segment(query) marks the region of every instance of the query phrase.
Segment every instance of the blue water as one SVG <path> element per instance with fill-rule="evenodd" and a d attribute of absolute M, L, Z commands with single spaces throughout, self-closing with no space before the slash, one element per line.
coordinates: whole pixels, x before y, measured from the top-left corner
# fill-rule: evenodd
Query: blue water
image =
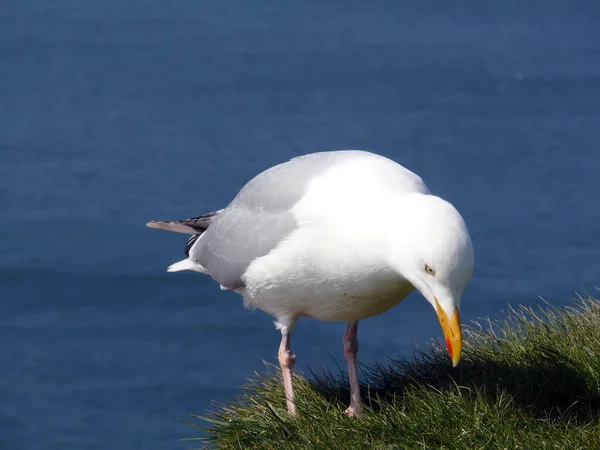
<path fill-rule="evenodd" d="M 210 402 L 233 398 L 246 379 L 275 359 L 279 338 L 266 314 L 244 310 L 240 299 L 199 274 L 167 274 L 164 267 L 181 258 L 186 237 L 146 229 L 149 219 L 184 218 L 223 207 L 249 178 L 267 167 L 300 154 L 329 149 L 362 148 L 389 156 L 421 175 L 432 190 L 453 202 L 468 222 L 476 249 L 476 273 L 463 301 L 463 321 L 499 314 L 510 304 L 569 303 L 577 291 L 594 291 L 600 271 L 600 7 L 593 1 L 482 2 L 298 1 L 229 2 L 134 0 L 3 0 L 0 9 L 0 430 L 0 449 L 185 449 L 192 445 L 178 440 L 196 434 L 177 419 L 212 407 Z M 429 305 L 416 293 L 395 309 L 361 324 L 359 358 L 367 364 L 411 352 L 442 332 Z M 344 324 L 300 321 L 292 340 L 300 371 L 343 365 L 341 340 Z"/>

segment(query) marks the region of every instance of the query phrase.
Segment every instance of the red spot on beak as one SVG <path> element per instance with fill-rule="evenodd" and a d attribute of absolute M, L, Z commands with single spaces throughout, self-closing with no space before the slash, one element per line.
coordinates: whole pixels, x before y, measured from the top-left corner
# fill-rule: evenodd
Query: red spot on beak
<path fill-rule="evenodd" d="M 452 345 L 449 339 L 447 337 L 446 339 L 446 343 L 450 358 L 453 359 L 453 352 Z"/>

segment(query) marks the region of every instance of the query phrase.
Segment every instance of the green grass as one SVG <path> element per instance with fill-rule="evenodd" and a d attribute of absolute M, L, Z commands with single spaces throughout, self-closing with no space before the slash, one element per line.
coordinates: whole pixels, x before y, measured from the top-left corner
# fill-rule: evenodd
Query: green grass
<path fill-rule="evenodd" d="M 286 413 L 284 393 L 278 371 L 272 368 L 245 387 L 242 396 L 235 402 L 221 406 L 205 417 L 193 416 L 186 423 L 204 430 L 205 435 L 196 439 L 197 447 L 232 449 L 535 449 L 600 449 L 600 301 L 580 298 L 573 307 L 556 309 L 546 306 L 537 310 L 526 308 L 512 309 L 505 319 L 473 324 L 466 328 L 463 358 L 457 368 L 452 368 L 445 350 L 438 343 L 412 360 L 395 360 L 386 365 L 362 369 L 364 415 L 360 418 L 348 418 L 343 413 L 349 398 L 346 375 L 312 374 L 311 380 L 298 376 L 294 379 L 299 416 L 295 418 Z"/>

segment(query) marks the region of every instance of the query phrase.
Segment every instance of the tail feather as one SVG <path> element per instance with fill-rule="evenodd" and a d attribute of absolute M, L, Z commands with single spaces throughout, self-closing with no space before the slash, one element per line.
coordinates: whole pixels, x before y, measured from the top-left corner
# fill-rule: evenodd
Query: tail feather
<path fill-rule="evenodd" d="M 192 227 L 180 222 L 150 221 L 146 225 L 150 228 L 182 233 L 187 234 L 198 234 L 198 231 Z"/>
<path fill-rule="evenodd" d="M 222 210 L 221 210 L 184 220 L 178 221 L 151 221 L 146 224 L 149 228 L 157 229 L 195 235 L 198 234 L 202 234 L 208 228 L 210 224 Z"/>
<path fill-rule="evenodd" d="M 207 273 L 205 268 L 201 265 L 189 259 L 185 259 L 169 266 L 167 269 L 168 272 L 176 272 L 180 271 L 189 270 L 199 272 L 205 274 Z"/>

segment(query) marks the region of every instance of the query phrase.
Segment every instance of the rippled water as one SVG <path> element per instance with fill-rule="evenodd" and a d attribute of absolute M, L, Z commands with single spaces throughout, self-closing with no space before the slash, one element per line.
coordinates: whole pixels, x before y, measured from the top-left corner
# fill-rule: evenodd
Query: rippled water
<path fill-rule="evenodd" d="M 267 314 L 243 310 L 240 299 L 198 274 L 165 274 L 164 267 L 181 258 L 185 237 L 146 229 L 149 219 L 187 217 L 223 207 L 249 178 L 267 167 L 305 152 L 360 147 L 391 157 L 421 175 L 432 190 L 453 202 L 468 222 L 476 249 L 476 274 L 463 302 L 463 320 L 498 314 L 510 304 L 566 303 L 585 287 L 592 292 L 598 283 L 600 238 L 598 198 L 600 191 L 600 9 L 592 2 L 506 2 L 493 6 L 474 1 L 405 3 L 389 2 L 260 2 L 136 1 L 5 0 L 0 10 L 0 201 L 2 208 L 0 255 L 0 447 L 8 449 L 189 448 L 177 439 L 194 434 L 176 419 L 211 407 L 211 401 L 232 398 L 248 377 L 264 368 L 261 359 L 274 362 L 279 339 Z M 405 355 L 442 333 L 428 304 L 415 294 L 397 308 L 361 324 L 361 362 L 368 363 Z M 344 324 L 300 321 L 292 340 L 300 369 L 343 366 L 341 339 Z"/>

